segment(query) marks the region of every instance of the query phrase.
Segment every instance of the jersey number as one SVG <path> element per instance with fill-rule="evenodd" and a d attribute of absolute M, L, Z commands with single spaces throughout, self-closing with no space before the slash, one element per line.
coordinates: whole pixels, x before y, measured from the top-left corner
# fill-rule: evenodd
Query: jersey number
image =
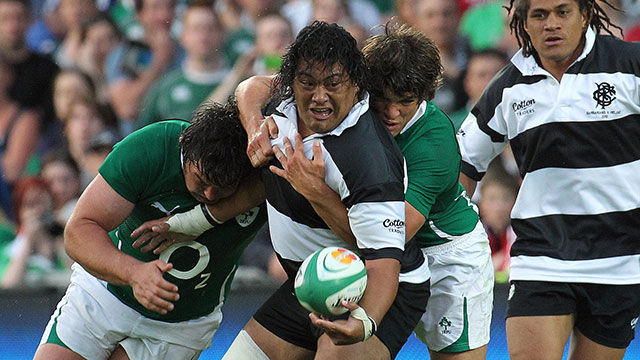
<path fill-rule="evenodd" d="M 200 276 L 203 280 L 194 287 L 194 289 L 199 289 L 204 287 L 211 274 L 209 273 L 201 274 L 204 269 L 206 268 L 209 263 L 210 259 L 209 251 L 206 246 L 194 241 L 185 242 L 175 243 L 162 252 L 159 259 L 169 263 L 170 256 L 178 249 L 184 247 L 190 247 L 198 251 L 199 255 L 198 262 L 190 269 L 183 271 L 178 270 L 174 268 L 168 271 L 169 274 L 179 279 L 188 280 L 193 278 L 200 274 Z"/>

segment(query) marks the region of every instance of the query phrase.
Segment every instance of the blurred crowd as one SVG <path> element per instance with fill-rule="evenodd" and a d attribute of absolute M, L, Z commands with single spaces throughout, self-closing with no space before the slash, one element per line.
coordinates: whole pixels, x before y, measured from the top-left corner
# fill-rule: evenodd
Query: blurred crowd
<path fill-rule="evenodd" d="M 489 82 L 519 48 L 508 27 L 507 0 L 69 0 L 0 0 L 0 288 L 23 286 L 67 286 L 70 262 L 63 249 L 62 231 L 79 195 L 97 173 L 100 165 L 118 140 L 142 126 L 168 118 L 189 119 L 192 111 L 207 98 L 223 103 L 241 81 L 252 75 L 272 74 L 279 69 L 281 57 L 300 29 L 314 20 L 339 23 L 353 35 L 361 47 L 369 36 L 381 31 L 380 25 L 391 19 L 410 24 L 433 40 L 439 48 L 444 68 L 443 82 L 433 101 L 448 114 L 456 127 L 460 125 Z M 520 183 L 518 168 L 508 150 L 492 164 L 475 197 L 483 223 L 490 237 L 497 281 L 507 281 L 510 245 L 514 240 L 509 217 Z M 263 231 L 242 258 L 247 265 L 257 266 L 276 280 L 285 276 L 269 249 L 268 232 Z M 625 12 L 608 11 L 609 16 L 625 31 L 619 36 L 631 41 L 640 41 L 640 0 L 618 0 L 611 2 Z"/>

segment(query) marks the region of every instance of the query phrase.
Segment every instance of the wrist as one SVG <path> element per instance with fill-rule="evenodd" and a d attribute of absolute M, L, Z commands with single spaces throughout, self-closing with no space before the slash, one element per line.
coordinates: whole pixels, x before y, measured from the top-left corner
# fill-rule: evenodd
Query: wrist
<path fill-rule="evenodd" d="M 360 320 L 363 324 L 364 331 L 364 335 L 362 341 L 366 341 L 377 332 L 377 324 L 375 320 L 371 316 L 370 317 L 362 307 L 358 307 L 358 308 L 350 312 L 350 316 L 358 320 Z"/>

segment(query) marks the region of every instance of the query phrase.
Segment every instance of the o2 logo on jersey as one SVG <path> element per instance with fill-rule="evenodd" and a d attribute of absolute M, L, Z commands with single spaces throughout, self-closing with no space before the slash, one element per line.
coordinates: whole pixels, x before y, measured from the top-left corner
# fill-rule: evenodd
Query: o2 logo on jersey
<path fill-rule="evenodd" d="M 199 252 L 198 260 L 194 266 L 190 269 L 184 270 L 179 270 L 174 268 L 168 271 L 169 274 L 181 280 L 188 280 L 200 275 L 201 281 L 193 289 L 199 289 L 205 287 L 207 281 L 211 275 L 211 273 L 202 273 L 206 268 L 210 261 L 210 254 L 207 247 L 195 241 L 190 241 L 188 242 L 181 242 L 173 244 L 160 254 L 159 259 L 168 262 L 172 254 L 177 250 L 183 247 L 189 247 Z"/>

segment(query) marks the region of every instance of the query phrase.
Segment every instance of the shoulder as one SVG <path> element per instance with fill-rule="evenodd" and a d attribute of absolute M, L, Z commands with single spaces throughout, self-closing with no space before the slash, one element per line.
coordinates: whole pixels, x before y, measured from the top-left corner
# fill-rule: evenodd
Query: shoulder
<path fill-rule="evenodd" d="M 594 47 L 590 53 L 583 61 L 582 66 L 572 67 L 566 72 L 571 73 L 619 73 L 640 76 L 640 43 L 628 42 L 609 35 L 597 35 Z"/>

